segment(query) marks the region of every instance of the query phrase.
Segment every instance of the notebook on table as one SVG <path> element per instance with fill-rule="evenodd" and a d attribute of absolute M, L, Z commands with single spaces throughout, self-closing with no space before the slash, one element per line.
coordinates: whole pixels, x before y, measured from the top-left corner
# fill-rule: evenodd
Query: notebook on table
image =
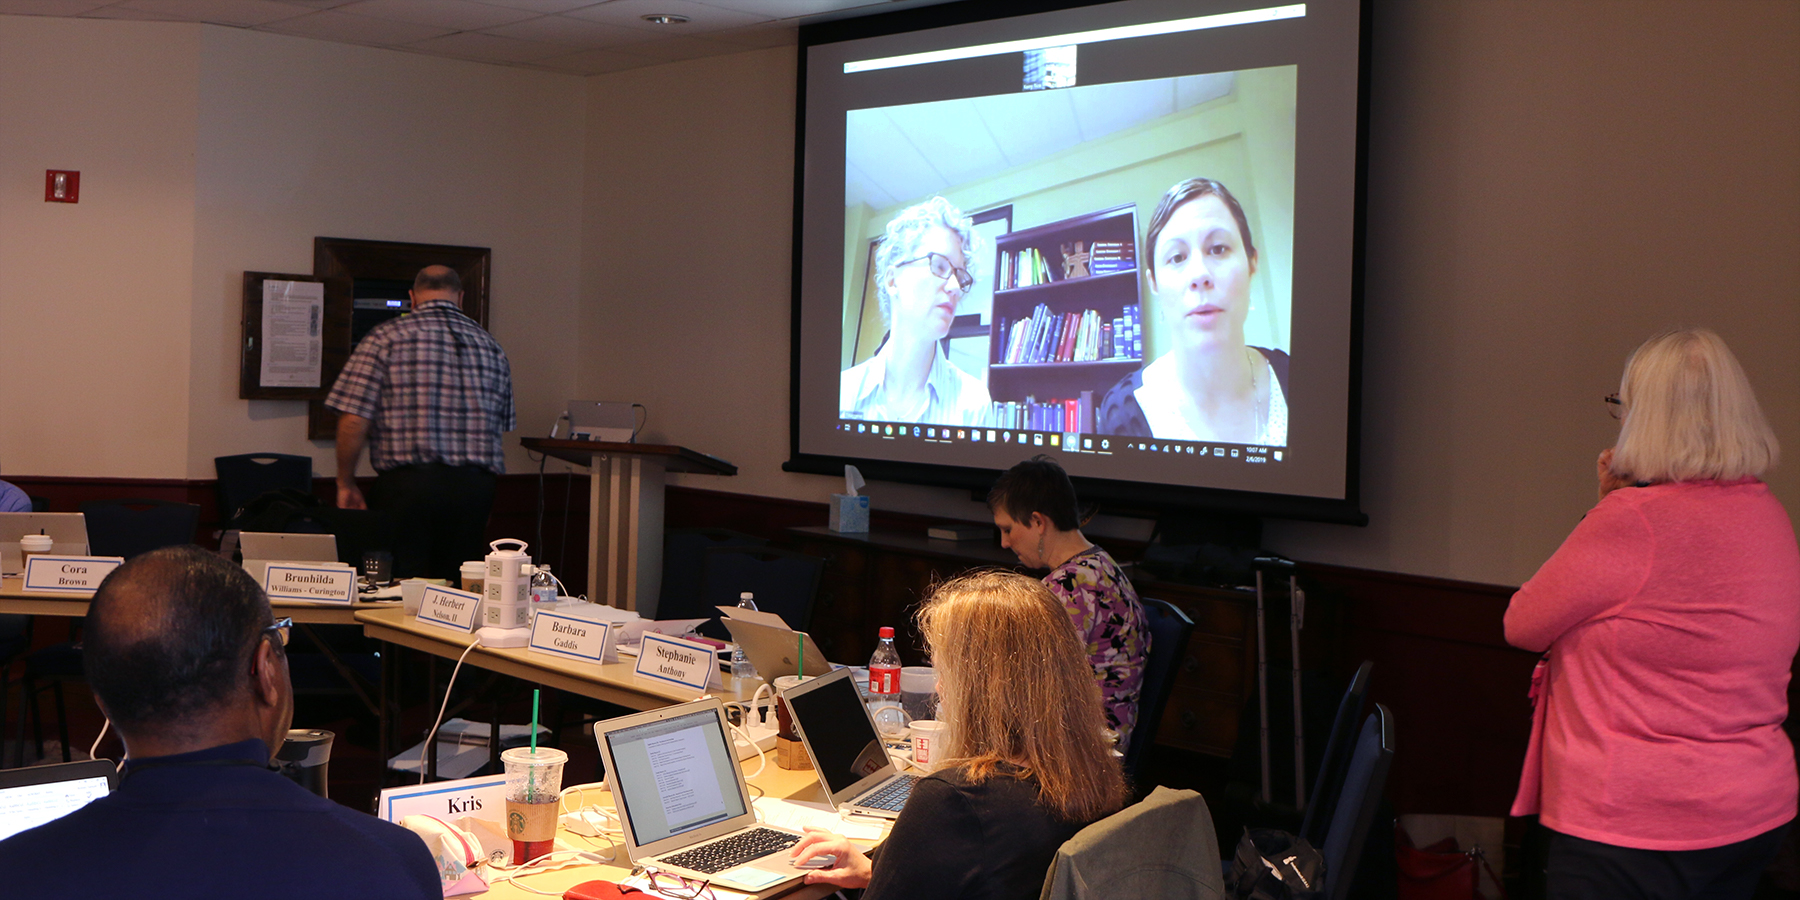
<path fill-rule="evenodd" d="M 834 807 L 848 806 L 853 813 L 896 819 L 919 777 L 899 772 L 887 753 L 868 710 L 854 684 L 852 669 L 842 669 L 782 691 L 782 695 L 808 754 Z"/>
<path fill-rule="evenodd" d="M 798 882 L 805 873 L 794 866 L 786 851 L 802 837 L 797 831 L 758 824 L 737 758 L 727 734 L 723 705 L 714 697 L 597 723 L 596 739 L 623 829 L 626 849 L 633 866 L 644 866 L 758 896 L 778 892 Z"/>
<path fill-rule="evenodd" d="M 0 513 L 0 573 L 9 576 L 21 575 L 23 569 L 20 546 L 21 536 L 44 534 L 53 538 L 52 554 L 78 556 L 90 555 L 84 513 L 22 512 Z"/>
<path fill-rule="evenodd" d="M 102 759 L 0 770 L 0 840 L 62 817 L 109 793 L 118 786 L 119 778 L 114 762 Z"/>

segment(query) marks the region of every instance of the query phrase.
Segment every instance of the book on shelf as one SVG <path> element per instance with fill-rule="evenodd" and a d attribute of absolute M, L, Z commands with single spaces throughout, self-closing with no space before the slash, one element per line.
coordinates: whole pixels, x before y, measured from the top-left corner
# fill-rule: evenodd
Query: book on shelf
<path fill-rule="evenodd" d="M 1045 304 L 1039 303 L 1029 317 L 1009 322 L 1001 318 L 995 331 L 1005 340 L 996 359 L 1008 365 L 1099 361 L 1142 358 L 1133 351 L 1132 337 L 1135 306 L 1127 307 L 1123 316 L 1105 320 L 1097 310 L 1087 309 L 1077 312 L 1055 313 Z"/>
<path fill-rule="evenodd" d="M 992 408 L 993 427 L 1017 430 L 1073 433 L 1092 433 L 1094 429 L 1094 409 L 1093 390 L 1081 391 L 1077 397 L 1039 401 L 1030 395 L 1023 401 L 993 401 Z"/>

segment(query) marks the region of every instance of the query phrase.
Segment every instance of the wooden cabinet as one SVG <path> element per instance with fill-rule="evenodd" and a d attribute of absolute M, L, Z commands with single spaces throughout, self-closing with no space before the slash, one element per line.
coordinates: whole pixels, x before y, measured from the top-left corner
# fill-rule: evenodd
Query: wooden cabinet
<path fill-rule="evenodd" d="M 889 624 L 897 629 L 897 644 L 906 665 L 925 663 L 925 651 L 913 620 L 917 606 L 933 583 L 979 567 L 1020 569 L 1016 556 L 993 543 L 940 541 L 899 533 L 841 534 L 819 527 L 789 528 L 786 539 L 799 551 L 828 559 L 810 630 L 829 659 L 860 664 L 873 653 L 879 627 Z M 1238 717 L 1254 682 L 1254 595 L 1248 592 L 1151 581 L 1139 576 L 1133 581 L 1141 596 L 1163 599 L 1180 607 L 1194 620 L 1195 628 L 1182 659 L 1157 738 L 1157 743 L 1216 756 L 1229 756 L 1237 737 Z"/>

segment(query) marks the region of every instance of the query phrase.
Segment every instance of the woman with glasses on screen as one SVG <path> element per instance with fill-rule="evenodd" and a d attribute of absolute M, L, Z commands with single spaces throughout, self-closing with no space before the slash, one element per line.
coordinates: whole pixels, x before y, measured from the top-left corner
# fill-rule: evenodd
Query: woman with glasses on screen
<path fill-rule="evenodd" d="M 940 344 L 949 331 L 962 298 L 974 284 L 975 239 L 970 220 L 943 197 L 935 197 L 901 211 L 887 226 L 874 260 L 880 309 L 889 334 L 873 357 L 841 373 L 840 417 L 880 422 L 956 425 L 986 425 L 990 414 L 990 398 L 984 381 L 963 371 L 948 360 Z"/>
<path fill-rule="evenodd" d="M 945 724 L 943 767 L 916 784 L 902 812 L 873 860 L 844 837 L 811 828 L 790 854 L 797 860 L 833 856 L 832 867 L 808 873 L 807 882 L 867 888 L 863 900 L 930 897 L 942 900 L 1030 900 L 1039 896 L 1056 850 L 1085 825 L 1121 809 L 1129 798 L 1121 768 L 1102 732 L 1105 726 L 1100 692 L 1063 607 L 1041 582 L 1018 573 L 990 571 L 963 576 L 938 586 L 917 613 L 939 679 L 940 718 Z"/>
<path fill-rule="evenodd" d="M 1168 352 L 1118 383 L 1103 396 L 1096 427 L 1100 433 L 1170 439 L 1276 446 L 1286 446 L 1288 354 L 1279 350 L 1247 346 L 1244 329 L 1250 308 L 1250 282 L 1257 270 L 1258 255 L 1243 207 L 1221 182 L 1196 177 L 1177 184 L 1165 194 L 1151 217 L 1143 246 L 1148 255 L 1146 272 Z"/>
<path fill-rule="evenodd" d="M 1793 749 L 1783 728 L 1791 663 L 1800 644 L 1800 555 L 1789 516 L 1759 476 L 1776 462 L 1778 444 L 1735 357 L 1714 332 L 1691 328 L 1655 336 L 1632 354 L 1613 408 L 1623 417 L 1617 442 L 1596 461 L 1599 499 L 1557 551 L 1513 597 L 1505 615 L 1505 636 L 1514 646 L 1545 653 L 1533 675 L 1534 721 L 1513 815 L 1537 815 L 1548 832 L 1547 885 L 1550 898 L 1750 898 L 1796 813 L 1797 782 Z"/>

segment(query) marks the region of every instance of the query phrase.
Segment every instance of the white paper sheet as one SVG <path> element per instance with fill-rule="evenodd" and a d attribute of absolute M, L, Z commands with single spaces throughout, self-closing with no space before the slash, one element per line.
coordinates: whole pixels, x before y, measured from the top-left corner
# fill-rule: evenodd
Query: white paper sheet
<path fill-rule="evenodd" d="M 293 387 L 316 388 L 321 385 L 322 357 L 322 321 L 324 300 L 322 283 L 275 280 L 264 280 L 263 285 L 262 308 L 262 345 L 259 385 L 263 387 Z"/>

